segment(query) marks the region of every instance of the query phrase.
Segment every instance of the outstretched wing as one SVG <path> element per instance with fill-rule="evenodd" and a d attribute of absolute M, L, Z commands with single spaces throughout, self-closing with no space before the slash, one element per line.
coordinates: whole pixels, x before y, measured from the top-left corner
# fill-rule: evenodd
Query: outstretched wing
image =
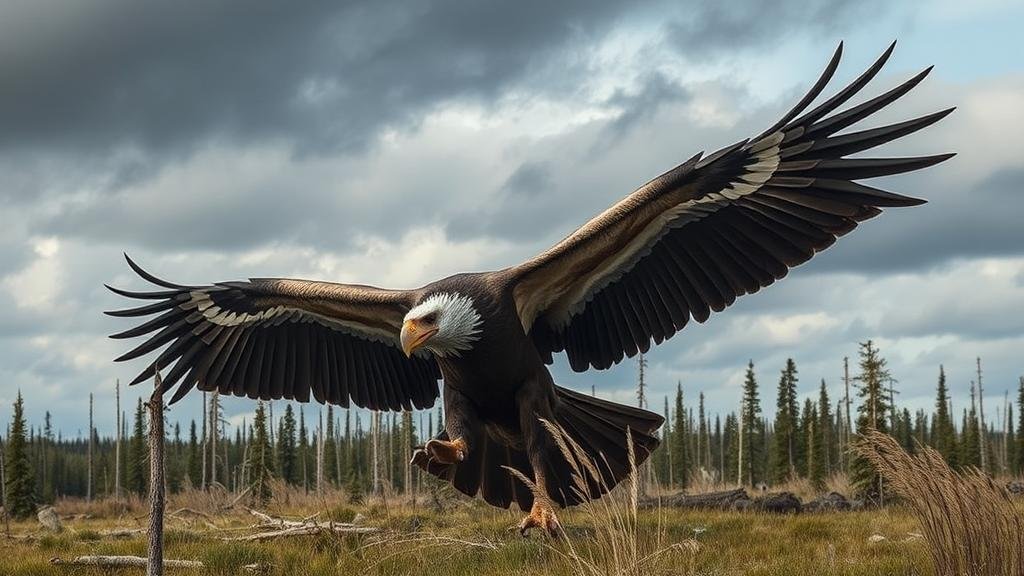
<path fill-rule="evenodd" d="M 505 270 L 524 328 L 549 362 L 553 353 L 565 350 L 573 370 L 604 369 L 674 335 L 692 318 L 703 323 L 713 311 L 722 311 L 739 296 L 755 292 L 782 277 L 864 221 L 879 214 L 882 207 L 911 206 L 925 202 L 861 184 L 857 180 L 918 170 L 945 160 L 953 154 L 907 158 L 852 158 L 848 156 L 912 133 L 945 117 L 952 109 L 891 125 L 843 134 L 836 134 L 889 104 L 920 83 L 930 68 L 886 93 L 841 112 L 836 111 L 874 77 L 892 52 L 895 42 L 865 73 L 820 105 L 805 112 L 810 103 L 822 92 L 838 65 L 842 49 L 841 43 L 817 84 L 788 114 L 763 134 L 701 158 L 701 154 L 649 182 L 544 253 L 516 267 Z"/>
<path fill-rule="evenodd" d="M 167 290 L 152 292 L 129 292 L 107 286 L 118 295 L 157 302 L 136 308 L 107 312 L 110 316 L 127 317 L 156 316 L 111 338 L 129 338 L 155 333 L 116 361 L 131 360 L 168 345 L 130 384 L 151 378 L 159 366 L 165 391 L 178 386 L 170 402 L 176 402 L 197 384 L 200 389 L 264 400 L 286 398 L 306 402 L 311 396 L 320 402 L 348 406 L 350 399 L 358 406 L 375 410 L 425 408 L 431 406 L 438 395 L 439 368 L 430 356 L 405 357 L 399 346 L 398 337 L 404 316 L 416 298 L 413 292 L 386 290 L 365 286 L 286 279 L 252 279 L 247 282 L 225 282 L 207 286 L 182 286 L 157 279 L 128 259 L 131 268 L 146 280 Z"/>

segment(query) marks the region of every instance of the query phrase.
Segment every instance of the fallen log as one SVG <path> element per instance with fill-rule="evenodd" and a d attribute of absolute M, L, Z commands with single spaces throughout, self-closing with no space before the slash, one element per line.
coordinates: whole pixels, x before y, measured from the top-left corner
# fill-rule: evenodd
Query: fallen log
<path fill-rule="evenodd" d="M 258 518 L 259 522 L 251 527 L 255 529 L 274 529 L 272 530 L 248 535 L 220 538 L 225 541 L 260 541 L 284 537 L 303 536 L 323 534 L 367 534 L 377 532 L 379 528 L 360 526 L 355 523 L 318 522 L 314 520 L 315 516 L 299 520 L 290 520 L 273 517 L 267 514 L 253 509 L 249 509 L 250 514 Z"/>
<path fill-rule="evenodd" d="M 832 492 L 821 496 L 803 505 L 803 512 L 824 512 L 847 511 L 851 509 L 851 502 L 842 495 L 836 492 Z"/>
<path fill-rule="evenodd" d="M 221 541 L 236 541 L 243 542 L 260 541 L 288 537 L 327 534 L 365 534 L 377 532 L 379 528 L 354 526 L 350 524 L 310 524 L 312 525 L 290 527 L 279 530 L 232 537 L 221 537 Z"/>
<path fill-rule="evenodd" d="M 799 514 L 802 510 L 802 502 L 796 495 L 790 492 L 781 492 L 779 493 L 771 493 L 755 499 L 753 503 L 755 509 L 759 511 L 779 514 L 794 513 Z"/>
<path fill-rule="evenodd" d="M 727 510 L 738 508 L 751 501 L 745 490 L 741 488 L 731 490 L 698 494 L 687 494 L 682 492 L 666 496 L 645 498 L 639 502 L 639 507 L 647 509 L 661 506 L 686 509 L 704 509 Z"/>
<path fill-rule="evenodd" d="M 73 566 L 122 567 L 147 567 L 149 559 L 137 556 L 107 556 L 95 555 L 93 556 L 79 556 L 67 561 L 58 557 L 50 558 L 50 564 L 54 565 Z M 162 562 L 165 568 L 204 568 L 202 561 L 166 559 Z"/>
<path fill-rule="evenodd" d="M 140 528 L 117 528 L 115 529 L 102 530 L 98 533 L 101 537 L 118 538 L 129 538 L 145 534 L 148 530 Z"/>

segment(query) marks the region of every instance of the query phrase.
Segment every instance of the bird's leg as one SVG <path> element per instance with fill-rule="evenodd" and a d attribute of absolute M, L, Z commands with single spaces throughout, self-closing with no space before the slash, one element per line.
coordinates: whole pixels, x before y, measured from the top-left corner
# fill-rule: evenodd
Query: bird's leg
<path fill-rule="evenodd" d="M 465 441 L 460 437 L 452 441 L 448 441 L 437 439 L 431 439 L 424 445 L 424 450 L 431 460 L 444 464 L 452 464 L 460 462 L 465 459 L 467 451 L 467 446 Z"/>
<path fill-rule="evenodd" d="M 431 464 L 447 466 L 462 463 L 476 444 L 481 428 L 480 422 L 474 406 L 463 394 L 453 387 L 445 385 L 444 390 L 445 422 L 444 430 L 436 437 L 428 441 L 414 451 L 411 463 L 427 469 Z"/>
<path fill-rule="evenodd" d="M 521 535 L 525 537 L 531 528 L 542 528 L 551 538 L 557 538 L 564 534 L 550 499 L 546 496 L 543 472 L 537 471 L 535 475 L 535 481 L 537 488 L 534 492 L 534 501 L 530 511 L 524 519 L 519 523 L 518 528 Z"/>
<path fill-rule="evenodd" d="M 434 438 L 428 441 L 425 445 L 415 448 L 410 463 L 425 468 L 431 464 L 455 464 L 464 460 L 468 451 L 467 443 L 461 438 L 451 441 L 443 440 Z"/>

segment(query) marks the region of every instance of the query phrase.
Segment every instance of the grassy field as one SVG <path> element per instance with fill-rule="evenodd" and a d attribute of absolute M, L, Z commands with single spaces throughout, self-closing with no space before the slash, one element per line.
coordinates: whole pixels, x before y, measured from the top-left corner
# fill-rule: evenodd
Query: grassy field
<path fill-rule="evenodd" d="M 804 574 L 839 575 L 904 575 L 933 574 L 917 521 L 903 508 L 827 514 L 780 516 L 741 512 L 632 511 L 614 499 L 561 514 L 568 540 L 555 542 L 535 533 L 525 539 L 508 529 L 519 520 L 519 514 L 490 508 L 479 502 L 453 501 L 443 513 L 394 501 L 377 500 L 356 506 L 345 504 L 341 493 L 318 499 L 291 494 L 277 499 L 265 510 L 274 516 L 300 519 L 317 513 L 319 520 L 349 521 L 361 513 L 363 525 L 383 528 L 376 534 L 303 536 L 262 542 L 230 542 L 221 539 L 250 533 L 255 519 L 243 508 L 208 516 L 218 498 L 196 494 L 171 500 L 168 511 L 189 508 L 168 518 L 165 558 L 201 560 L 204 569 L 178 569 L 173 572 L 215 575 L 246 574 L 245 565 L 262 564 L 270 574 L 320 575 L 333 574 L 614 574 L 773 575 Z M 11 538 L 0 538 L 0 575 L 105 574 L 111 570 L 52 565 L 50 558 L 68 559 L 80 555 L 146 555 L 144 533 L 118 539 L 103 534 L 113 528 L 144 528 L 146 520 L 142 506 L 99 503 L 62 502 L 57 507 L 66 527 L 60 534 L 44 534 L 36 521 L 11 523 Z M 123 574 L 142 571 L 122 569 Z"/>

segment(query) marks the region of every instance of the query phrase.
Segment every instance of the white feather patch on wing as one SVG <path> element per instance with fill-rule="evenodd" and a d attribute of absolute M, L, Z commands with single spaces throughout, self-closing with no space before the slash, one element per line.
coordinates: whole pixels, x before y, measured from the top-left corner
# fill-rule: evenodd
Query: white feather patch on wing
<path fill-rule="evenodd" d="M 595 294 L 620 278 L 634 267 L 667 232 L 701 219 L 738 200 L 757 191 L 775 174 L 780 162 L 780 145 L 785 135 L 779 130 L 753 143 L 749 149 L 752 155 L 751 161 L 744 166 L 745 171 L 734 181 L 721 190 L 675 205 L 655 218 L 621 250 L 590 277 L 590 281 L 583 283 L 570 293 L 560 296 L 557 301 L 565 304 L 553 306 L 548 313 L 549 320 L 555 328 L 562 328 L 569 324 L 573 316 L 580 314 Z"/>
<path fill-rule="evenodd" d="M 178 306 L 186 310 L 195 309 L 205 321 L 218 326 L 229 327 L 267 323 L 274 324 L 288 320 L 296 322 L 315 322 L 329 328 L 366 340 L 380 342 L 398 347 L 398 339 L 396 334 L 356 322 L 341 320 L 298 308 L 280 305 L 260 311 L 254 314 L 230 312 L 223 310 L 215 305 L 208 292 L 204 290 L 195 290 L 190 293 L 191 299 Z M 283 318 L 287 314 L 290 318 Z"/>

